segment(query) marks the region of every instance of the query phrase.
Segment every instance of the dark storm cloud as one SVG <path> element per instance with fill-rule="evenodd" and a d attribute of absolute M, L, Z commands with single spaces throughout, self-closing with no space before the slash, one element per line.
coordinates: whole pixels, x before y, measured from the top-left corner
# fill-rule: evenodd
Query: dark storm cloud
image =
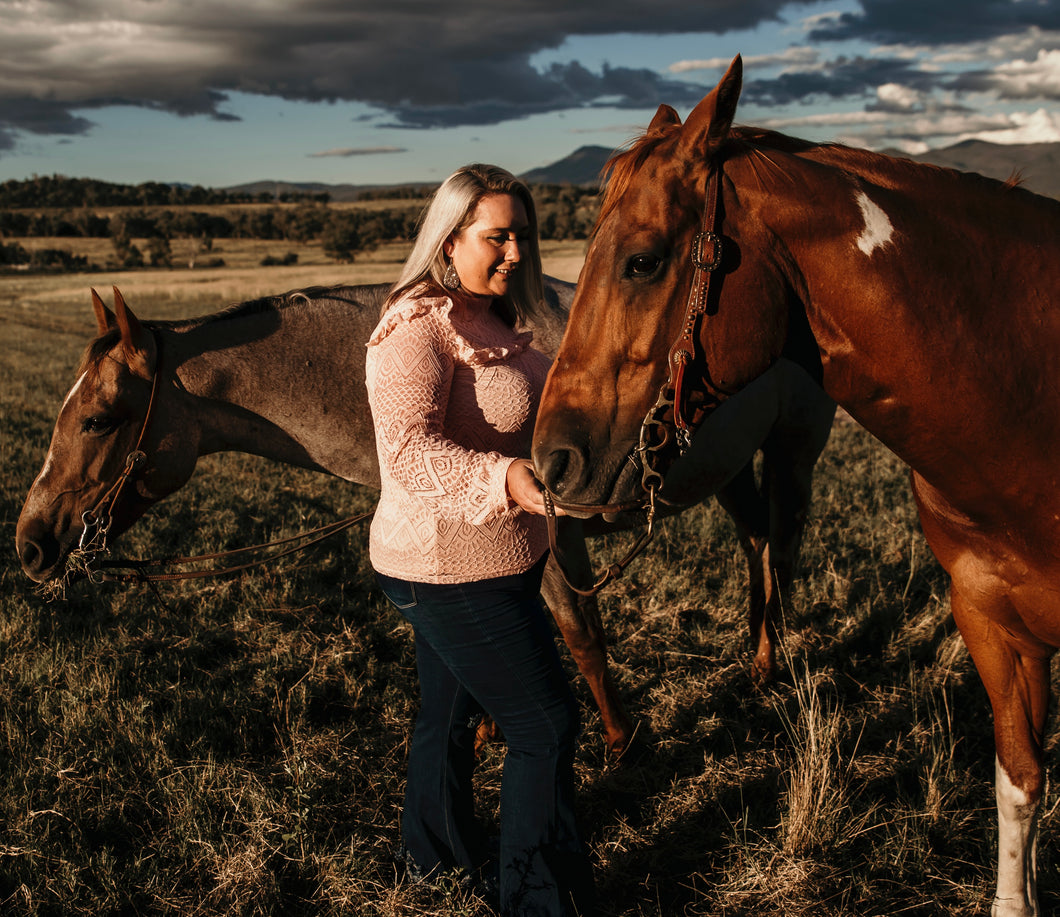
<path fill-rule="evenodd" d="M 677 106 L 694 104 L 714 81 L 713 72 L 702 86 L 650 70 L 613 65 L 594 71 L 575 61 L 540 67 L 531 63 L 537 53 L 560 48 L 568 37 L 617 34 L 725 33 L 796 15 L 802 7 L 788 0 L 632 0 L 523 0 L 510 4 L 471 0 L 445 5 L 433 0 L 301 0 L 296 4 L 268 4 L 250 0 L 37 0 L 0 0 L 0 151 L 25 133 L 75 136 L 91 129 L 90 110 L 121 103 L 174 113 L 233 120 L 226 107 L 230 92 L 247 92 L 298 101 L 358 100 L 379 110 L 375 122 L 412 128 L 494 124 L 547 112 L 590 107 L 648 108 L 663 100 Z M 1025 33 L 1031 27 L 1060 30 L 1060 0 L 884 0 L 860 0 L 861 11 L 817 20 L 810 41 L 853 39 L 932 46 Z M 744 99 L 770 106 L 822 98 L 864 98 L 888 82 L 925 93 L 944 85 L 940 74 L 919 69 L 895 55 L 889 59 L 845 58 L 800 68 L 796 64 L 771 81 L 749 74 Z M 982 71 L 946 88 L 989 86 L 990 74 Z"/>
<path fill-rule="evenodd" d="M 692 105 L 702 97 L 704 89 L 682 81 L 668 80 L 649 70 L 605 66 L 601 74 L 595 74 L 576 62 L 567 64 L 555 64 L 546 69 L 539 80 L 527 80 L 522 83 L 523 90 L 515 100 L 485 97 L 450 106 L 441 104 L 422 106 L 405 104 L 393 110 L 398 119 L 387 126 L 422 128 L 450 126 L 454 124 L 486 125 L 545 112 L 603 104 L 613 108 L 641 108 L 657 105 L 662 99 L 673 105 Z"/>
<path fill-rule="evenodd" d="M 447 5 L 417 0 L 382 4 L 375 0 L 311 0 L 284 8 L 242 0 L 221 4 L 208 0 L 98 0 L 88 3 L 48 0 L 27 5 L 0 2 L 0 129 L 41 132 L 49 121 L 65 133 L 88 130 L 90 122 L 70 112 L 121 102 L 187 115 L 233 118 L 224 108 L 228 91 L 244 91 L 303 101 L 356 100 L 377 106 L 398 124 L 413 127 L 494 123 L 535 113 L 595 104 L 603 97 L 622 108 L 685 92 L 687 85 L 645 70 L 609 67 L 596 74 L 574 64 L 539 70 L 529 64 L 534 53 L 559 47 L 568 36 L 618 33 L 717 32 L 750 27 L 775 17 L 788 0 L 652 0 L 612 0 L 608 3 L 535 0 L 509 5 L 473 0 Z"/>
<path fill-rule="evenodd" d="M 1037 27 L 1046 30 L 1060 29 L 1060 0 L 903 0 L 860 0 L 862 11 L 858 13 L 845 13 L 833 20 L 827 20 L 808 34 L 810 42 L 856 39 L 882 43 L 935 45 L 987 40 Z"/>
<path fill-rule="evenodd" d="M 878 86 L 892 83 L 927 92 L 939 83 L 941 76 L 937 73 L 923 71 L 910 61 L 892 58 L 841 57 L 824 66 L 810 70 L 786 72 L 773 79 L 748 81 L 743 90 L 742 98 L 747 101 L 770 106 L 779 106 L 825 99 L 856 98 L 874 95 Z"/>
<path fill-rule="evenodd" d="M 84 133 L 92 126 L 92 122 L 82 117 L 72 115 L 64 105 L 49 101 L 40 101 L 24 98 L 6 99 L 0 98 L 0 124 L 9 124 L 16 125 L 21 129 L 35 134 L 72 135 Z"/>

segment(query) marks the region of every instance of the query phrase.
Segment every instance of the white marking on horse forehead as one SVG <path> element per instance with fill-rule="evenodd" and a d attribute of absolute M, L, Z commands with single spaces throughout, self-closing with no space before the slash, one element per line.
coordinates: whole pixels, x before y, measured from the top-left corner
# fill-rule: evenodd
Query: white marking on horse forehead
<path fill-rule="evenodd" d="M 60 415 L 72 401 L 83 384 L 88 374 L 86 370 L 77 380 L 67 395 L 60 409 Z M 50 447 L 42 468 L 35 481 L 39 481 L 46 478 L 51 472 L 54 465 L 54 458 Z"/>
<path fill-rule="evenodd" d="M 60 413 L 69 404 L 83 383 L 88 374 L 87 370 L 79 377 L 67 395 L 60 410 Z"/>
<path fill-rule="evenodd" d="M 876 249 L 880 248 L 890 241 L 894 233 L 894 228 L 887 214 L 862 191 L 857 191 L 856 200 L 864 221 L 864 227 L 856 242 L 859 249 L 867 256 L 871 256 Z"/>
<path fill-rule="evenodd" d="M 77 379 L 63 401 L 63 407 L 59 407 L 59 416 L 61 417 L 69 404 L 73 401 L 77 393 L 85 383 L 85 379 L 88 375 L 88 370 L 85 370 Z M 54 462 L 52 455 L 51 447 L 49 447 L 47 456 L 45 456 L 45 464 L 37 476 L 37 481 L 51 473 Z"/>

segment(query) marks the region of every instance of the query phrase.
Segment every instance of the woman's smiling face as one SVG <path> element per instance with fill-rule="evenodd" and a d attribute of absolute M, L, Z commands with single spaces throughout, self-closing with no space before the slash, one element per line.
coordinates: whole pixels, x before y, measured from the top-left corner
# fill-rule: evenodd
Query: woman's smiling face
<path fill-rule="evenodd" d="M 517 196 L 506 194 L 490 194 L 482 197 L 473 213 L 472 223 L 452 235 L 445 245 L 445 252 L 451 259 L 460 279 L 462 289 L 472 295 L 498 297 L 508 293 L 512 275 L 518 268 L 528 240 L 529 223 L 524 205 Z"/>

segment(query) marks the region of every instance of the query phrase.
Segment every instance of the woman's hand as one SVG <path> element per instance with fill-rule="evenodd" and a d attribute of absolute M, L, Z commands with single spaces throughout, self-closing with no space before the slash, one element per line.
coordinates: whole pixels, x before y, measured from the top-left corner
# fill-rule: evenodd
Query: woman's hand
<path fill-rule="evenodd" d="M 535 475 L 532 463 L 526 459 L 518 459 L 508 467 L 506 482 L 507 490 L 510 498 L 525 511 L 532 514 L 542 515 L 546 513 L 542 490 L 542 486 Z M 554 511 L 557 516 L 566 514 L 558 506 Z"/>

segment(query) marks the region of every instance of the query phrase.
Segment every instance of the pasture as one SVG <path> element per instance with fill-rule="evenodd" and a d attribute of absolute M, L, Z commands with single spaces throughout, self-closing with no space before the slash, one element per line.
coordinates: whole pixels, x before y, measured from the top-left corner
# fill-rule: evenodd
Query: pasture
<path fill-rule="evenodd" d="M 4 469 L 0 518 L 6 548 L 0 561 L 0 913 L 18 915 L 485 915 L 485 905 L 455 888 L 395 887 L 391 862 L 416 695 L 410 631 L 373 585 L 362 527 L 304 555 L 244 575 L 153 587 L 78 583 L 59 601 L 47 602 L 21 572 L 13 548 L 15 520 L 46 451 L 54 417 L 93 326 L 88 290 L 117 283 L 141 318 L 173 318 L 215 311 L 231 302 L 312 284 L 390 280 L 403 253 L 382 250 L 350 266 L 245 267 L 0 279 L 0 315 L 7 333 L 0 368 L 0 456 Z M 600 598 L 617 681 L 645 741 L 644 754 L 618 766 L 606 759 L 589 693 L 576 679 L 585 724 L 577 763 L 584 830 L 596 867 L 601 917 L 696 915 L 919 915 L 987 913 L 994 880 L 993 740 L 988 700 L 950 617 L 943 578 L 919 532 L 903 465 L 855 424 L 840 419 L 818 467 L 812 513 L 787 626 L 782 678 L 771 689 L 753 687 L 745 625 L 746 573 L 726 514 L 710 503 L 664 523 L 652 547 Z M 339 481 L 236 454 L 202 460 L 196 478 L 120 540 L 121 556 L 158 557 L 228 549 L 291 534 L 371 508 L 375 495 Z M 1045 914 L 1059 907 L 1057 793 L 1049 791 L 1043 807 L 1039 856 L 1040 895 Z M 503 750 L 492 748 L 479 771 L 481 814 L 495 816 Z M 546 271 L 575 279 L 581 254 L 575 245 L 545 247 Z M 629 534 L 591 544 L 599 565 L 625 551 Z M 1055 733 L 1050 733 L 1048 774 L 1056 768 Z"/>

